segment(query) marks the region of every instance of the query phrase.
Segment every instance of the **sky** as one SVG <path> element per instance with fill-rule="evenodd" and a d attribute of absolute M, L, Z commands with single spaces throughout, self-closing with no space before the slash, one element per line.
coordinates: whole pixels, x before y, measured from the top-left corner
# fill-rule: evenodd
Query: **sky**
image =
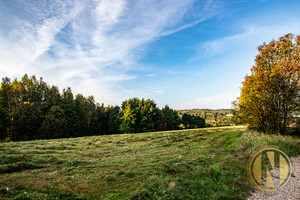
<path fill-rule="evenodd" d="M 267 43 L 288 33 L 300 35 L 300 0 L 292 0 L 180 0 L 41 0 L 0 0 L 0 77 L 20 78 L 25 74 L 41 77 L 50 85 L 55 85 L 61 89 L 71 87 L 74 94 L 80 93 L 85 96 L 94 95 L 96 102 L 112 105 L 120 105 L 122 101 L 134 97 L 152 99 L 161 107 L 168 105 L 175 109 L 209 108 L 213 109 L 230 108 L 232 103 L 239 95 L 243 80 L 246 74 L 250 74 L 250 69 L 258 52 L 257 47 L 265 42 Z"/>

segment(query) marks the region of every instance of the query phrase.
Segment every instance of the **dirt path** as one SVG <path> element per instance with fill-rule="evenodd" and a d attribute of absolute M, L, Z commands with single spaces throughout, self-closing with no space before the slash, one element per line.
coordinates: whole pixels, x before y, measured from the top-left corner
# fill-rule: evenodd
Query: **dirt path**
<path fill-rule="evenodd" d="M 280 189 L 279 193 L 277 194 L 272 195 L 263 193 L 259 191 L 255 191 L 248 199 L 249 200 L 300 200 L 300 156 L 296 157 L 290 158 L 293 166 L 293 173 L 291 178 L 289 182 L 284 188 Z"/>

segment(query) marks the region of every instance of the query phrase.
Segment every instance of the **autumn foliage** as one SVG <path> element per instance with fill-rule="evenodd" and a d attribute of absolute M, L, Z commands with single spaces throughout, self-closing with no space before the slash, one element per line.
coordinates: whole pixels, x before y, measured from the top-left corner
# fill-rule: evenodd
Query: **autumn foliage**
<path fill-rule="evenodd" d="M 251 69 L 251 75 L 246 75 L 241 92 L 238 105 L 238 116 L 242 123 L 247 124 L 249 127 L 254 128 L 267 133 L 285 133 L 286 128 L 296 114 L 300 109 L 300 100 L 299 96 L 300 92 L 300 78 L 299 74 L 300 70 L 300 36 L 295 36 L 291 34 L 287 34 L 276 41 L 273 41 L 268 44 L 264 44 L 258 47 L 259 54 L 255 57 L 255 64 Z"/>

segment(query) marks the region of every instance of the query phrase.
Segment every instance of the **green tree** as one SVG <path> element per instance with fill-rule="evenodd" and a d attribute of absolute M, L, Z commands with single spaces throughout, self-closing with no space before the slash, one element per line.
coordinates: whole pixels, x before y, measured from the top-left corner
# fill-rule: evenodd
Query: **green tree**
<path fill-rule="evenodd" d="M 96 108 L 95 101 L 93 96 L 89 96 L 86 101 L 86 113 L 85 111 L 87 122 L 87 129 L 86 133 L 89 135 L 94 135 L 99 134 L 99 130 L 97 125 L 99 125 L 98 122 L 98 118 L 99 116 L 97 112 L 96 113 Z"/>
<path fill-rule="evenodd" d="M 190 128 L 190 125 L 192 121 L 192 116 L 186 113 L 184 113 L 182 117 L 182 122 L 185 127 L 186 128 Z"/>
<path fill-rule="evenodd" d="M 120 123 L 121 125 L 120 116 L 120 108 L 119 106 L 116 106 L 112 107 L 108 107 L 110 108 L 106 109 L 107 119 L 107 133 L 110 134 L 115 134 L 120 132 Z"/>
<path fill-rule="evenodd" d="M 202 118 L 199 116 L 193 116 L 192 121 L 192 122 L 194 126 L 194 127 L 198 128 L 202 128 L 205 127 L 205 122 L 204 118 Z"/>
<path fill-rule="evenodd" d="M 47 112 L 46 116 L 45 116 L 41 126 L 39 129 L 40 136 L 43 138 L 47 138 L 49 139 L 53 138 L 57 138 L 68 137 L 69 136 L 67 132 L 67 120 L 65 119 L 64 112 L 59 106 L 54 106 Z"/>
<path fill-rule="evenodd" d="M 6 136 L 6 115 L 5 110 L 0 103 L 0 140 L 5 138 Z"/>
<path fill-rule="evenodd" d="M 6 118 L 7 114 L 6 116 L 6 111 L 7 111 L 4 106 L 5 105 L 4 98 L 3 90 L 0 84 L 0 140 L 5 138 L 6 136 L 6 130 L 7 126 L 6 124 L 7 120 Z"/>
<path fill-rule="evenodd" d="M 42 87 L 44 88 L 43 91 L 44 95 L 42 105 L 42 109 L 44 113 L 47 113 L 48 110 L 54 106 L 60 106 L 60 99 L 61 99 L 59 90 L 57 86 L 52 86 L 52 87 L 45 85 Z"/>
<path fill-rule="evenodd" d="M 18 112 L 15 112 L 13 117 L 12 124 L 13 129 L 10 136 L 11 140 L 17 141 L 21 140 L 25 140 L 40 139 L 39 132 L 38 134 L 38 129 L 40 128 L 42 121 L 42 114 L 39 108 L 32 103 L 25 103 L 21 105 L 20 105 L 17 111 Z"/>
<path fill-rule="evenodd" d="M 101 117 L 101 109 L 97 109 L 97 105 L 95 103 L 94 97 L 90 96 L 87 98 L 80 94 L 77 94 L 75 99 L 76 113 L 78 117 L 78 119 L 79 131 L 81 135 L 94 135 L 101 134 L 99 133 L 105 130 L 101 130 L 100 123 L 98 118 Z"/>
<path fill-rule="evenodd" d="M 165 128 L 168 130 L 172 130 L 179 129 L 179 126 L 181 122 L 180 118 L 177 111 L 176 111 L 172 109 L 168 106 L 166 105 L 162 110 L 162 114 L 165 116 L 166 120 L 167 127 Z"/>
<path fill-rule="evenodd" d="M 130 129 L 131 131 L 136 132 L 141 132 L 154 131 L 158 129 L 160 122 L 161 117 L 160 113 L 161 113 L 159 109 L 156 107 L 156 103 L 152 100 L 148 99 L 147 100 L 135 98 L 130 98 L 132 99 L 127 100 L 122 103 L 121 120 L 121 125 L 123 128 L 124 124 L 129 123 L 128 121 L 124 122 L 124 116 L 123 118 L 124 113 L 128 113 L 130 111 L 131 116 L 133 116 L 132 122 L 135 121 L 129 126 L 133 129 Z M 130 107 L 130 110 L 128 110 L 128 107 Z"/>
<path fill-rule="evenodd" d="M 157 128 L 158 131 L 163 131 L 168 130 L 168 122 L 167 118 L 165 114 L 161 113 L 161 117 L 159 126 Z"/>
<path fill-rule="evenodd" d="M 5 107 L 10 116 L 12 111 L 11 104 L 12 94 L 12 88 L 10 79 L 7 77 L 3 78 L 2 77 L 2 81 L 0 89 L 1 99 L 1 105 L 2 105 L 4 109 Z"/>
<path fill-rule="evenodd" d="M 73 92 L 72 94 L 71 88 L 67 88 L 67 91 L 65 88 L 61 96 L 61 107 L 64 111 L 64 114 L 67 121 L 67 134 L 72 137 L 75 137 L 79 136 L 80 132 L 78 130 L 79 127 L 78 122 L 78 116 L 76 112 L 76 105 L 75 107 Z"/>
<path fill-rule="evenodd" d="M 182 123 L 184 124 L 185 128 L 200 128 L 205 127 L 205 122 L 204 118 L 199 117 L 201 116 L 191 115 L 187 113 L 184 113 L 182 117 Z"/>
<path fill-rule="evenodd" d="M 41 106 L 41 104 L 43 104 L 46 98 L 45 97 L 49 86 L 43 81 L 43 77 L 42 79 L 41 76 L 39 81 L 35 76 L 28 77 L 28 76 L 29 75 L 25 74 L 22 79 L 21 81 L 14 80 L 19 84 L 19 89 L 15 91 L 18 91 L 22 94 L 19 94 L 20 97 L 22 102 L 28 102 L 35 103 L 36 106 Z"/>
<path fill-rule="evenodd" d="M 157 107 L 155 102 L 152 100 L 149 99 L 145 100 L 143 99 L 139 101 L 138 113 L 137 113 L 139 117 L 136 126 L 136 132 L 140 132 L 155 131 L 159 125 L 161 117 L 160 114 L 161 113 Z"/>
<path fill-rule="evenodd" d="M 136 120 L 134 112 L 129 102 L 127 102 L 124 106 L 124 107 L 121 112 L 122 114 L 121 118 L 120 131 L 123 133 L 131 133 L 135 132 L 134 125 Z"/>

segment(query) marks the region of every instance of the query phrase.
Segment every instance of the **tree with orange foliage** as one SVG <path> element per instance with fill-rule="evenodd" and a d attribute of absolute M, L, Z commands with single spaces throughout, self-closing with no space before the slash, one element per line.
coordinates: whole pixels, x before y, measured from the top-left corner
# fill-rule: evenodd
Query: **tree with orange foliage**
<path fill-rule="evenodd" d="M 255 64 L 251 69 L 251 75 L 246 75 L 238 102 L 238 116 L 242 123 L 247 124 L 250 128 L 254 128 L 262 132 L 284 134 L 288 125 L 291 121 L 294 114 L 300 111 L 300 36 L 295 36 L 292 34 L 288 34 L 275 41 L 273 41 L 268 44 L 264 44 L 258 47 L 259 54 L 256 57 Z"/>

